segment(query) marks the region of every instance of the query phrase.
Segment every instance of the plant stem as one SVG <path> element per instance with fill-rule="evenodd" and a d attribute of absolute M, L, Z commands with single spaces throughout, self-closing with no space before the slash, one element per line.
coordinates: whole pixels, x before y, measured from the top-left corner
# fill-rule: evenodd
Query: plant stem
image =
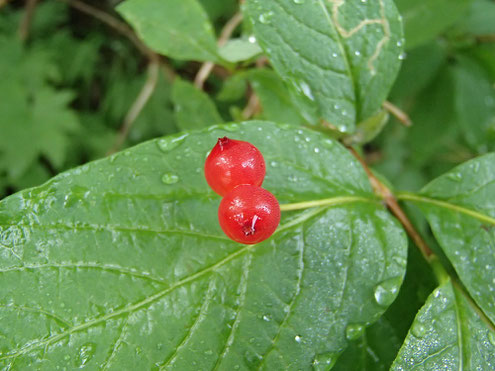
<path fill-rule="evenodd" d="M 223 46 L 230 38 L 232 34 L 237 27 L 242 21 L 243 17 L 241 12 L 237 12 L 225 25 L 221 32 L 218 42 L 219 47 Z M 212 71 L 215 65 L 213 62 L 204 62 L 201 66 L 196 75 L 194 82 L 195 86 L 199 89 L 202 90 L 205 82 Z"/>
<path fill-rule="evenodd" d="M 140 92 L 132 105 L 125 118 L 116 141 L 114 145 L 108 154 L 114 153 L 120 149 L 125 141 L 133 124 L 152 95 L 156 87 L 159 75 L 160 64 L 156 61 L 150 61 L 148 68 L 148 76 Z"/>
<path fill-rule="evenodd" d="M 382 105 L 382 107 L 395 117 L 400 122 L 404 125 L 404 126 L 409 127 L 413 124 L 409 116 L 403 111 L 400 108 L 388 101 L 385 101 Z"/>
<path fill-rule="evenodd" d="M 35 9 L 38 2 L 38 0 L 27 0 L 26 3 L 24 14 L 22 18 L 19 26 L 18 33 L 19 37 L 22 42 L 25 42 L 28 38 L 31 24 Z"/>
<path fill-rule="evenodd" d="M 381 197 L 387 206 L 400 222 L 403 226 L 408 234 L 420 250 L 425 259 L 429 262 L 433 257 L 434 254 L 416 230 L 409 219 L 399 205 L 394 195 L 389 188 L 379 181 L 377 177 L 372 172 L 364 160 L 352 147 L 348 147 L 351 152 L 362 165 L 376 194 Z"/>

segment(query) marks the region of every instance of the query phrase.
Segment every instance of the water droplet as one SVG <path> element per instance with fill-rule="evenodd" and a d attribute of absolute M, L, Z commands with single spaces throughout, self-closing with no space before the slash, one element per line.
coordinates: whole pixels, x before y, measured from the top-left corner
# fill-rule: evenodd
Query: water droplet
<path fill-rule="evenodd" d="M 302 340 L 301 336 L 297 335 L 296 334 L 295 338 L 294 338 L 297 343 L 300 343 Z"/>
<path fill-rule="evenodd" d="M 452 180 L 458 182 L 462 180 L 462 174 L 455 172 L 447 175 L 447 178 Z"/>
<path fill-rule="evenodd" d="M 272 18 L 273 18 L 274 13 L 271 11 L 264 13 L 259 16 L 259 21 L 263 24 L 268 24 L 270 23 Z"/>
<path fill-rule="evenodd" d="M 366 4 L 367 2 L 367 0 L 361 0 L 361 3 Z"/>
<path fill-rule="evenodd" d="M 179 177 L 175 174 L 171 173 L 165 173 L 162 177 L 161 179 L 163 183 L 169 185 L 177 183 L 179 181 Z"/>
<path fill-rule="evenodd" d="M 420 321 L 416 320 L 413 324 L 411 330 L 412 334 L 416 337 L 418 338 L 422 338 L 426 335 L 427 331 L 427 330 L 426 326 L 422 323 Z"/>
<path fill-rule="evenodd" d="M 357 50 L 353 53 L 357 56 L 360 56 L 361 55 L 360 51 Z"/>
<path fill-rule="evenodd" d="M 212 355 L 213 353 L 213 351 L 212 350 L 208 350 L 203 353 L 206 355 Z"/>
<path fill-rule="evenodd" d="M 327 352 L 329 353 L 318 354 L 313 361 L 313 368 L 316 370 L 327 370 L 331 369 L 337 360 L 338 356 L 337 354 L 331 352 Z"/>
<path fill-rule="evenodd" d="M 224 129 L 229 132 L 235 132 L 239 131 L 240 127 L 239 124 L 235 123 L 230 123 L 232 124 L 227 124 L 222 126 L 223 128 Z"/>
<path fill-rule="evenodd" d="M 315 147 L 314 150 L 315 153 L 319 153 L 320 151 L 321 150 L 317 147 Z"/>
<path fill-rule="evenodd" d="M 396 45 L 398 46 L 396 47 L 401 47 L 403 45 L 403 41 L 402 40 L 398 40 L 400 41 L 397 41 Z"/>
<path fill-rule="evenodd" d="M 255 36 L 253 35 L 252 35 L 248 37 L 248 41 L 251 43 L 253 43 L 253 44 L 257 42 L 257 40 Z"/>
<path fill-rule="evenodd" d="M 407 54 L 405 53 L 401 53 L 398 57 L 399 60 L 405 60 L 407 58 Z"/>
<path fill-rule="evenodd" d="M 178 137 L 171 137 L 159 139 L 157 143 L 160 150 L 164 152 L 168 152 L 176 148 L 181 144 L 183 143 L 185 138 L 186 138 L 187 134 L 186 135 L 182 135 Z"/>
<path fill-rule="evenodd" d="M 402 277 L 395 277 L 382 282 L 375 287 L 374 296 L 376 301 L 379 305 L 386 306 L 390 305 L 394 301 L 399 290 L 400 286 L 402 282 Z"/>
<path fill-rule="evenodd" d="M 268 322 L 271 321 L 271 317 L 268 315 L 263 315 L 263 317 L 262 317 L 264 321 Z"/>
<path fill-rule="evenodd" d="M 488 338 L 490 342 L 494 347 L 495 345 L 495 333 L 491 331 L 489 331 L 488 336 Z"/>
<path fill-rule="evenodd" d="M 292 1 L 296 4 L 304 4 L 305 0 L 294 0 Z"/>
<path fill-rule="evenodd" d="M 86 365 L 91 360 L 95 353 L 96 349 L 96 345 L 93 343 L 87 343 L 83 345 L 82 345 L 78 352 L 76 360 L 76 364 L 78 368 L 79 367 Z"/>
<path fill-rule="evenodd" d="M 393 261 L 397 263 L 398 265 L 402 267 L 406 267 L 407 263 L 407 260 L 404 258 L 399 256 L 395 256 L 394 258 L 393 256 Z"/>
<path fill-rule="evenodd" d="M 279 164 L 275 161 L 271 161 L 270 164 L 272 167 L 277 167 L 278 165 Z"/>
<path fill-rule="evenodd" d="M 351 324 L 346 327 L 346 338 L 349 340 L 353 340 L 357 339 L 363 335 L 364 333 L 365 328 L 363 325 L 359 324 Z"/>

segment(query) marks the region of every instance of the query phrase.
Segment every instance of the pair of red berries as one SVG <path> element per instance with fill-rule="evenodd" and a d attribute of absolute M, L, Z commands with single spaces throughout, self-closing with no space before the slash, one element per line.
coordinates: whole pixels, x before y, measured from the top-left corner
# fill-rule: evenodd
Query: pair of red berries
<path fill-rule="evenodd" d="M 224 137 L 218 139 L 217 143 L 208 156 L 205 163 L 205 177 L 210 187 L 223 198 L 219 206 L 218 215 L 220 225 L 225 234 L 234 241 L 246 244 L 253 244 L 261 242 L 271 236 L 276 229 L 280 221 L 280 206 L 274 195 L 260 187 L 264 179 L 266 171 L 265 161 L 260 151 L 253 144 L 243 141 L 235 140 Z"/>

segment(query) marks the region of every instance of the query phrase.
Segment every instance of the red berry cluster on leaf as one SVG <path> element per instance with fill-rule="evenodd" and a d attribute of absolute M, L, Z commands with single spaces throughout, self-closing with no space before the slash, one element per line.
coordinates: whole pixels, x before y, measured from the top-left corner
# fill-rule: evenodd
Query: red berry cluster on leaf
<path fill-rule="evenodd" d="M 266 171 L 265 162 L 261 153 L 255 146 L 250 143 L 224 137 L 218 139 L 217 143 L 208 156 L 205 163 L 205 177 L 210 187 L 223 198 L 219 206 L 218 215 L 220 225 L 225 234 L 234 241 L 246 244 L 256 244 L 270 237 L 276 229 L 280 221 L 280 206 L 274 195 L 260 187 L 264 179 Z"/>

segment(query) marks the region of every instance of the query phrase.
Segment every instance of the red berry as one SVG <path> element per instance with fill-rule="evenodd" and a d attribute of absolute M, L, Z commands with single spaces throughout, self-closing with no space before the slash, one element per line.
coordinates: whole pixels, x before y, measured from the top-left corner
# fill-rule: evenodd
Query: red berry
<path fill-rule="evenodd" d="M 248 184 L 257 186 L 261 186 L 265 176 L 266 170 L 264 159 L 260 151 L 253 145 L 244 141 L 235 140 L 224 137 L 218 139 L 218 141 L 207 158 L 205 164 L 205 177 L 210 187 L 219 195 L 223 196 L 241 184 Z"/>
<path fill-rule="evenodd" d="M 270 237 L 276 229 L 280 221 L 280 206 L 275 196 L 265 189 L 252 185 L 239 185 L 226 195 L 221 201 L 218 212 L 219 222 L 222 229 L 228 237 L 237 242 L 245 244 L 256 244 Z"/>

